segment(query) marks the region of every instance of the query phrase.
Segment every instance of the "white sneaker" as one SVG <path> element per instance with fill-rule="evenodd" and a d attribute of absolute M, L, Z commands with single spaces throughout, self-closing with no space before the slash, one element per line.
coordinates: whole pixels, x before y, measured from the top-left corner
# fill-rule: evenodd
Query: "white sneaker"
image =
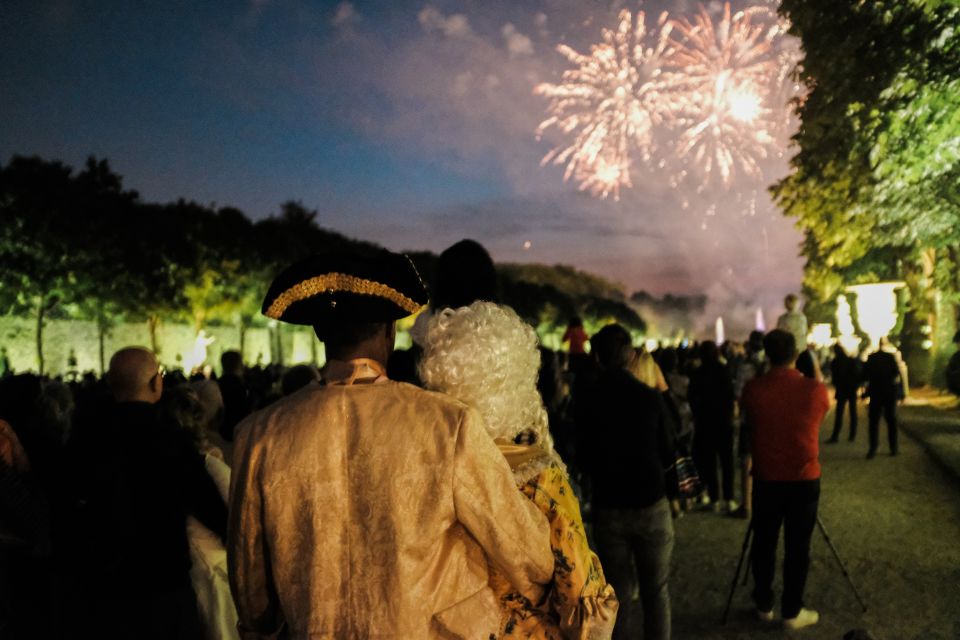
<path fill-rule="evenodd" d="M 799 629 L 816 624 L 819 620 L 819 613 L 813 610 L 802 608 L 796 617 L 792 618 L 786 618 L 782 621 L 785 628 L 794 630 Z"/>
<path fill-rule="evenodd" d="M 758 620 L 765 622 L 770 622 L 774 620 L 774 610 L 765 611 L 757 607 L 756 612 L 756 616 Z"/>

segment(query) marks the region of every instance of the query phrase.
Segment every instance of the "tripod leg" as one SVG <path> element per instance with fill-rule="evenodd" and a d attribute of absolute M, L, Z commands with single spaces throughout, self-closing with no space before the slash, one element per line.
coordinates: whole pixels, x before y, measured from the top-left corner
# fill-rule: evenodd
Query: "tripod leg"
<path fill-rule="evenodd" d="M 854 593 L 855 597 L 862 608 L 863 612 L 867 612 L 867 607 L 852 580 L 852 579 L 844 565 L 838 551 L 833 544 L 818 513 L 816 522 L 828 546 L 832 552 L 843 574 Z"/>
<path fill-rule="evenodd" d="M 744 537 L 741 553 L 731 585 L 728 597 L 721 621 L 721 624 L 725 625 L 727 621 L 729 612 L 734 594 L 743 564 L 745 558 L 750 544 L 751 536 L 753 532 L 753 521 L 751 519 Z"/>

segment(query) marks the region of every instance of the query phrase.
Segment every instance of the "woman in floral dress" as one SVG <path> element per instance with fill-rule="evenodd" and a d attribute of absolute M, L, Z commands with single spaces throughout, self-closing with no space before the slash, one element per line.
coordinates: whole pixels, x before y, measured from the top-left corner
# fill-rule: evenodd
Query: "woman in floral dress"
<path fill-rule="evenodd" d="M 519 490 L 538 506 L 551 524 L 551 543 L 555 558 L 553 581 L 543 602 L 532 602 L 516 592 L 503 576 L 492 567 L 490 583 L 504 608 L 500 637 L 560 640 L 569 638 L 596 639 L 611 637 L 619 604 L 611 586 L 606 581 L 599 561 L 588 545 L 576 496 L 572 490 L 564 464 L 554 450 L 547 423 L 547 415 L 536 387 L 540 359 L 535 331 L 507 307 L 487 302 L 475 302 L 469 306 L 443 310 L 431 318 L 427 328 L 419 375 L 427 388 L 446 393 L 479 410 L 487 428 L 513 471 Z"/>

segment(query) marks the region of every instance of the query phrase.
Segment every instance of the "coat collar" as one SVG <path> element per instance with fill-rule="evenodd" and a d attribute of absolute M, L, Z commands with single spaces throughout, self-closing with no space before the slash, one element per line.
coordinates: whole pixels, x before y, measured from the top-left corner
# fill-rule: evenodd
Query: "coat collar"
<path fill-rule="evenodd" d="M 333 360 L 329 361 L 323 369 L 321 375 L 325 385 L 344 385 L 381 383 L 388 380 L 384 366 L 377 361 L 367 358 L 358 358 L 347 361 Z"/>

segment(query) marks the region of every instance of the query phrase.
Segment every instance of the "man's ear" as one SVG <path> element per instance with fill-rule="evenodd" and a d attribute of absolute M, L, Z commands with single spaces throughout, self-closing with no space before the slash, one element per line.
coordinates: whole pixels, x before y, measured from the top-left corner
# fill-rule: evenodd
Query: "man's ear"
<path fill-rule="evenodd" d="M 155 393 L 159 393 L 161 389 L 160 385 L 162 384 L 162 378 L 159 374 L 152 377 L 149 382 L 149 388 L 151 392 Z"/>

